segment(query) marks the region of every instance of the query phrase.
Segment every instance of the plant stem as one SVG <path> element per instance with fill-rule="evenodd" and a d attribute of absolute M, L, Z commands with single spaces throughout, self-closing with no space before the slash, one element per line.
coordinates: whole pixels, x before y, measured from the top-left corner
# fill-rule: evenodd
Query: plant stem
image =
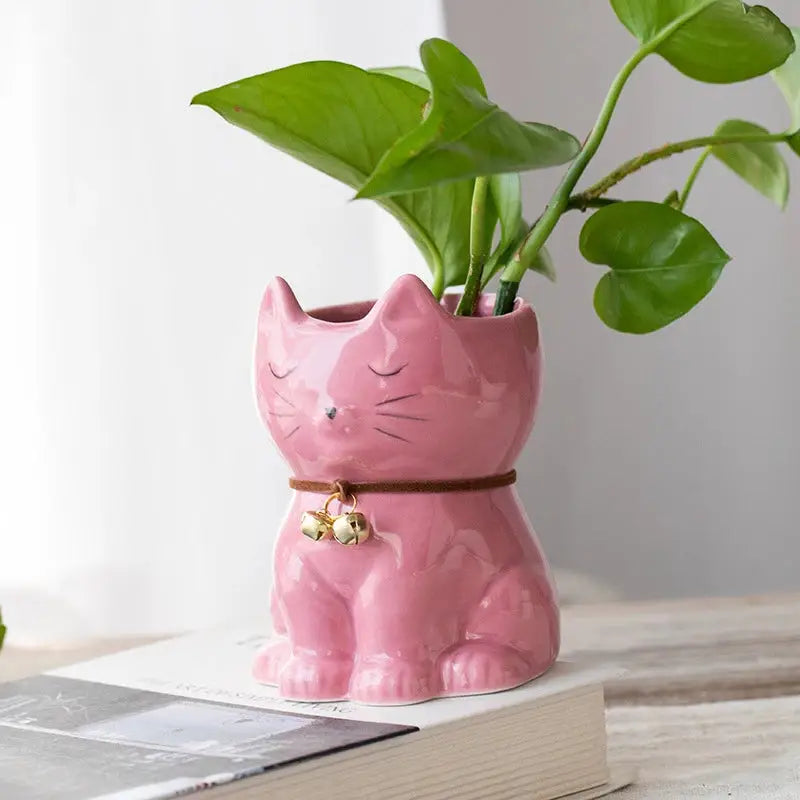
<path fill-rule="evenodd" d="M 433 275 L 433 279 L 431 287 L 431 292 L 438 301 L 442 298 L 444 291 L 444 272 L 443 265 L 440 258 L 437 258 L 434 265 Z"/>
<path fill-rule="evenodd" d="M 499 283 L 496 295 L 494 315 L 509 313 L 513 309 L 519 286 L 519 281 L 508 280 L 503 277 Z M 507 309 L 498 313 L 498 308 Z"/>
<path fill-rule="evenodd" d="M 490 178 L 486 177 L 478 177 L 475 181 L 472 200 L 470 224 L 470 256 L 468 272 L 463 292 L 456 309 L 456 315 L 468 316 L 473 315 L 476 309 L 484 267 L 490 254 L 492 230 L 489 230 L 487 215 L 487 206 Z"/>
<path fill-rule="evenodd" d="M 625 84 L 635 68 L 649 53 L 650 49 L 640 48 L 626 63 L 613 81 L 594 126 L 577 157 L 572 163 L 538 222 L 533 227 L 516 252 L 503 274 L 503 282 L 509 284 L 508 294 L 498 293 L 495 305 L 494 314 L 508 313 L 513 306 L 514 295 L 510 295 L 511 287 L 519 284 L 527 268 L 549 237 L 563 213 L 567 209 L 572 191 L 599 147 L 606 132 L 612 115 Z"/>
<path fill-rule="evenodd" d="M 540 249 L 544 245 L 568 206 L 571 193 L 602 142 L 624 86 L 636 67 L 649 55 L 655 51 L 678 30 L 717 0 L 704 0 L 674 20 L 635 52 L 623 66 L 610 87 L 592 131 L 552 197 L 543 215 L 524 240 L 504 272 L 501 286 L 508 284 L 508 291 L 498 292 L 494 310 L 495 315 L 507 313 L 512 309 L 516 290 L 529 264 L 533 262 Z"/>
<path fill-rule="evenodd" d="M 567 206 L 567 210 L 577 210 L 583 213 L 590 208 L 599 208 L 621 202 L 621 200 L 616 198 L 596 198 L 585 202 L 578 194 L 570 198 Z M 483 291 L 497 273 L 507 265 L 508 261 L 513 254 L 512 244 L 493 265 L 491 257 L 487 263 L 481 282 L 481 291 Z M 526 222 L 524 229 L 528 230 Z"/>
<path fill-rule="evenodd" d="M 678 210 L 683 210 L 688 199 L 689 195 L 706 160 L 711 155 L 712 147 L 707 147 L 696 161 L 688 177 L 684 187 L 679 197 Z"/>
<path fill-rule="evenodd" d="M 641 154 L 624 163 L 588 189 L 576 196 L 587 201 L 601 196 L 629 175 L 654 162 L 689 150 L 705 147 L 743 143 L 779 142 L 786 141 L 788 137 L 786 133 L 766 133 L 762 134 L 713 135 L 667 144 Z"/>

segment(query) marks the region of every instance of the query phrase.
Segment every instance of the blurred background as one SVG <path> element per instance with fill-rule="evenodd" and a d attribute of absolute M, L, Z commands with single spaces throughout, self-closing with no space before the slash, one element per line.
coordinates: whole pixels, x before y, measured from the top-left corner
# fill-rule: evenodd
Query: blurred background
<path fill-rule="evenodd" d="M 479 65 L 492 97 L 519 118 L 553 123 L 582 137 L 589 131 L 612 77 L 636 45 L 605 2 L 526 0 L 406 0 L 401 4 L 348 0 L 140 0 L 136 5 L 94 0 L 11 0 L 0 7 L 0 280 L 0 542 L 0 602 L 16 643 L 58 642 L 93 636 L 176 631 L 266 613 L 272 538 L 287 503 L 286 471 L 255 415 L 250 372 L 255 315 L 264 285 L 274 273 L 285 275 L 306 307 L 378 295 L 402 272 L 425 274 L 421 258 L 392 219 L 366 202 L 349 203 L 352 192 L 187 103 L 200 90 L 298 61 L 331 58 L 367 66 L 417 62 L 416 47 L 426 37 L 446 34 Z M 590 299 L 600 270 L 583 262 L 576 247 L 581 215 L 566 217 L 550 243 L 560 278 L 554 286 L 533 275 L 523 289 L 540 314 L 547 357 L 545 390 L 538 422 L 520 465 L 523 501 L 568 594 L 638 598 L 754 593 L 799 588 L 800 542 L 795 523 L 800 456 L 799 314 L 800 195 L 783 215 L 721 165 L 709 160 L 688 207 L 735 258 L 710 296 L 688 318 L 645 338 L 608 331 L 594 315 Z M 587 182 L 633 155 L 668 141 L 710 133 L 722 119 L 741 116 L 777 130 L 787 126 L 785 103 L 767 78 L 727 88 L 693 83 L 655 56 L 636 71 Z M 659 199 L 682 184 L 696 154 L 688 154 L 649 168 L 623 183 L 617 196 Z M 525 177 L 528 216 L 545 203 L 560 175 L 556 169 Z M 800 23 L 794 0 L 771 0 L 770 6 L 789 23 Z"/>

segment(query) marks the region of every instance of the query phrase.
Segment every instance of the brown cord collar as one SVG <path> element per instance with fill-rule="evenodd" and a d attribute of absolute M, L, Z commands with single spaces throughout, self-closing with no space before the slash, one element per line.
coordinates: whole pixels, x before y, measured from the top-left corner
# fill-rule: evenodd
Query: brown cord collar
<path fill-rule="evenodd" d="M 342 499 L 349 495 L 367 493 L 430 493 L 476 491 L 507 486 L 516 482 L 516 471 L 512 470 L 503 474 L 474 478 L 447 480 L 349 482 L 344 480 L 328 482 L 305 480 L 293 477 L 289 478 L 289 485 L 293 490 L 331 495 L 338 494 Z"/>

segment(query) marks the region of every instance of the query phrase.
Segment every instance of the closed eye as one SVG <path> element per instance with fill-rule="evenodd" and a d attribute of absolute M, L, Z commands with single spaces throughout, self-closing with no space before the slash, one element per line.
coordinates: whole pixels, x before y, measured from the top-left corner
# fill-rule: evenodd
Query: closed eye
<path fill-rule="evenodd" d="M 397 375 L 408 364 L 404 364 L 394 370 L 387 372 L 381 372 L 370 365 L 367 365 L 371 372 L 372 372 L 376 375 L 383 377 L 387 377 Z"/>
<path fill-rule="evenodd" d="M 278 379 L 282 379 L 289 375 L 296 367 L 296 366 L 285 370 L 283 373 L 278 373 L 271 363 L 268 363 L 269 369 L 271 373 L 274 377 Z"/>

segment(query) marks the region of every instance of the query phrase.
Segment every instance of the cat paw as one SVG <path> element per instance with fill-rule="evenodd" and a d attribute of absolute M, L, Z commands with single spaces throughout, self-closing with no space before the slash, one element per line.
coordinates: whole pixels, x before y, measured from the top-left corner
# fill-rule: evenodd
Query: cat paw
<path fill-rule="evenodd" d="M 352 663 L 346 659 L 316 656 L 305 654 L 295 654 L 290 657 L 280 672 L 278 683 L 280 694 L 287 699 L 312 702 L 340 700 L 347 697 Z"/>
<path fill-rule="evenodd" d="M 350 689 L 350 697 L 357 702 L 370 705 L 395 705 L 422 702 L 440 695 L 440 688 L 438 678 L 429 663 L 410 662 L 391 659 L 384 660 L 365 660 L 357 663 L 353 672 Z"/>
<path fill-rule="evenodd" d="M 252 667 L 252 675 L 260 683 L 277 686 L 279 682 L 279 674 L 291 656 L 291 648 L 289 642 L 284 639 L 275 639 L 268 642 L 258 653 Z"/>
<path fill-rule="evenodd" d="M 536 677 L 539 673 L 530 666 L 517 651 L 509 647 L 489 642 L 470 641 L 460 644 L 443 655 L 441 662 L 441 675 L 444 693 L 450 695 L 462 695 L 494 692 L 514 688 Z"/>

